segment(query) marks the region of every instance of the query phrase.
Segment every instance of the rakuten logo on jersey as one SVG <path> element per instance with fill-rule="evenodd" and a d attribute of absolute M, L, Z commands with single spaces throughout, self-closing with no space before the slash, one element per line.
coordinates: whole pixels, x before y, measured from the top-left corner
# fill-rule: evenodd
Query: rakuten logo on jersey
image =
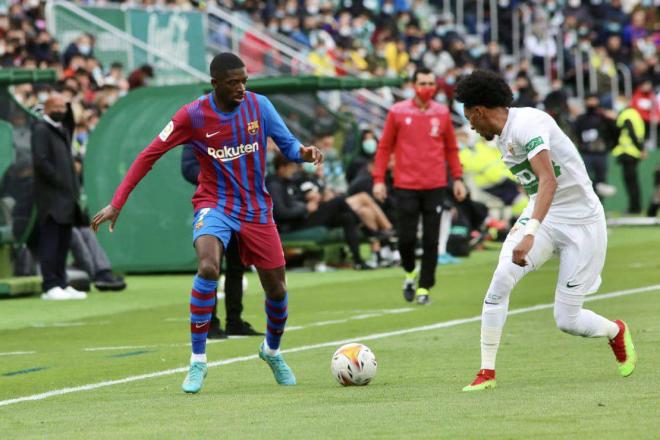
<path fill-rule="evenodd" d="M 222 148 L 216 149 L 211 147 L 207 147 L 207 154 L 216 159 L 225 162 L 234 160 L 248 154 L 256 152 L 259 150 L 259 146 L 258 142 L 247 144 L 241 144 L 235 147 L 231 147 L 223 146 Z"/>

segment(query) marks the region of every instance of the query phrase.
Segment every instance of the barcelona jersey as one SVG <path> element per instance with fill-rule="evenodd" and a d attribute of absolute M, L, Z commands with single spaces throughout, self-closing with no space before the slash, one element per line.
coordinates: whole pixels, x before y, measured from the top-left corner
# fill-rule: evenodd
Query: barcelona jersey
<path fill-rule="evenodd" d="M 265 224 L 273 223 L 271 198 L 265 187 L 267 137 L 271 138 L 290 161 L 301 162 L 300 153 L 301 143 L 291 134 L 272 104 L 265 96 L 246 91 L 244 100 L 231 113 L 223 113 L 216 105 L 212 94 L 205 95 L 179 109 L 172 119 L 150 145 L 139 154 L 115 193 L 111 205 L 118 209 L 122 208 L 132 190 L 163 154 L 178 145 L 191 143 L 200 164 L 199 184 L 192 200 L 195 212 L 205 208 L 213 208 L 238 221 Z"/>

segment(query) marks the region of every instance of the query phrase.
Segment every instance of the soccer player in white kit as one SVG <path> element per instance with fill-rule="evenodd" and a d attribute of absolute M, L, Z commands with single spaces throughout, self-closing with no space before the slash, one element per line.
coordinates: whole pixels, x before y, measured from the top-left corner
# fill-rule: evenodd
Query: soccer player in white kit
<path fill-rule="evenodd" d="M 511 108 L 512 92 L 504 80 L 493 71 L 476 70 L 458 83 L 455 92 L 456 99 L 464 104 L 464 112 L 473 128 L 488 141 L 498 136 L 497 144 L 504 161 L 531 198 L 529 204 L 507 236 L 483 304 L 481 334 L 481 368 L 476 378 L 464 391 L 476 391 L 495 387 L 495 360 L 507 314 L 510 294 L 515 286 L 524 276 L 540 267 L 554 254 L 558 255 L 560 263 L 555 293 L 554 318 L 559 329 L 569 334 L 587 337 L 607 337 L 617 360 L 620 374 L 625 377 L 633 373 L 637 357 L 628 327 L 622 320 L 612 321 L 582 307 L 586 295 L 597 290 L 601 282 L 600 274 L 604 265 L 607 243 L 606 225 L 603 207 L 595 193 L 578 150 L 547 113 L 533 108 Z"/>

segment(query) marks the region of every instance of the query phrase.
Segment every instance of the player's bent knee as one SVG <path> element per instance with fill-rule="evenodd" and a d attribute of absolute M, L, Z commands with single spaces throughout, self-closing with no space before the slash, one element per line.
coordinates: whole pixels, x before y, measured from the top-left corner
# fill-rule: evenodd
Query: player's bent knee
<path fill-rule="evenodd" d="M 215 260 L 208 258 L 210 259 L 203 259 L 199 261 L 198 268 L 198 272 L 199 276 L 205 279 L 210 280 L 217 280 L 219 277 L 219 266 L 218 262 L 214 261 Z"/>
<path fill-rule="evenodd" d="M 499 264 L 493 276 L 489 290 L 489 291 L 494 291 L 500 293 L 501 295 L 509 293 L 515 286 L 517 282 L 516 278 L 512 272 L 509 264 Z"/>

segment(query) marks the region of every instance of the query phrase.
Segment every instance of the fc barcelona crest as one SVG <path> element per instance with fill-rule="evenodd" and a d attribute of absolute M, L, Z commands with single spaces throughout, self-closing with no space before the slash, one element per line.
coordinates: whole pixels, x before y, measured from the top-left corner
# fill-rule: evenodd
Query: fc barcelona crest
<path fill-rule="evenodd" d="M 256 134 L 259 129 L 259 121 L 252 121 L 248 123 L 247 128 L 249 134 L 254 135 Z"/>

